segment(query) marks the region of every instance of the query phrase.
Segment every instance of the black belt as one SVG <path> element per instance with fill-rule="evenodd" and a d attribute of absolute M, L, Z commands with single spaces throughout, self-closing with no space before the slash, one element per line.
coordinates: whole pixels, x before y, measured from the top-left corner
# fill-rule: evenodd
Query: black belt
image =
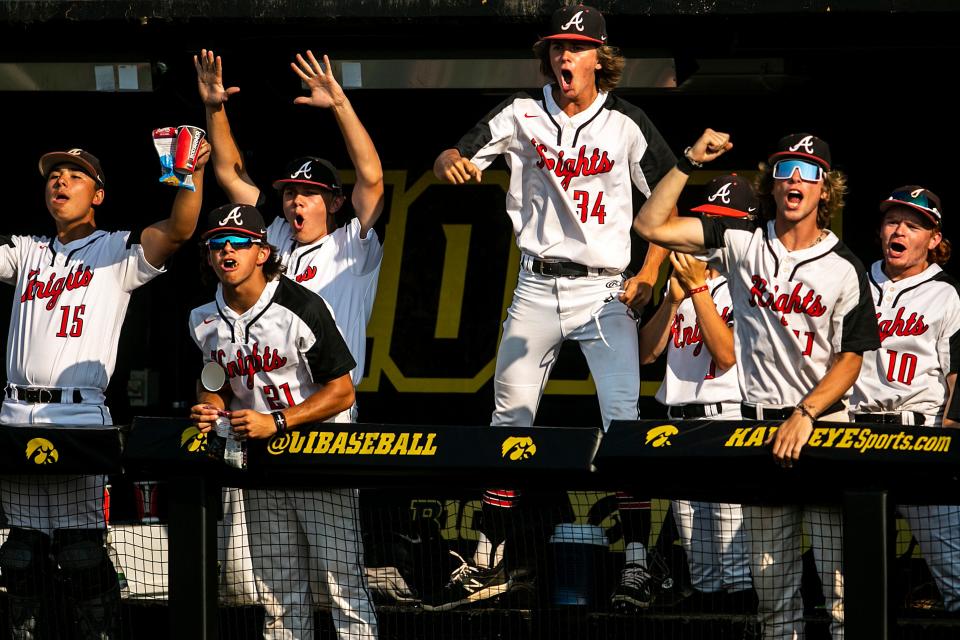
<path fill-rule="evenodd" d="M 578 263 L 565 261 L 551 261 L 533 258 L 530 269 L 533 273 L 548 277 L 584 277 L 591 274 L 591 269 Z M 595 273 L 601 270 L 594 269 Z"/>
<path fill-rule="evenodd" d="M 21 387 L 8 387 L 7 392 L 7 396 L 24 402 L 33 403 L 71 403 L 78 404 L 82 403 L 82 395 L 79 389 L 74 389 L 71 396 L 67 396 L 62 389 L 56 388 L 49 388 Z"/>
<path fill-rule="evenodd" d="M 706 407 L 714 407 L 717 414 L 722 413 L 723 409 L 722 403 L 710 403 L 706 404 L 689 404 L 672 406 L 668 407 L 668 417 L 674 419 L 691 419 L 707 417 Z"/>
<path fill-rule="evenodd" d="M 913 415 L 914 420 L 913 425 L 918 426 L 924 425 L 925 421 L 925 415 L 919 412 L 911 411 L 912 412 L 892 413 L 858 413 L 854 414 L 854 423 L 865 423 L 879 425 L 889 424 L 890 425 L 904 425 L 902 413 L 909 413 Z"/>
<path fill-rule="evenodd" d="M 795 408 L 792 406 L 782 408 L 762 407 L 762 420 L 786 420 L 794 413 Z M 756 406 L 744 403 L 740 406 L 743 419 L 756 420 L 758 414 Z M 837 402 L 821 413 L 821 415 L 828 415 L 844 409 L 842 402 Z"/>

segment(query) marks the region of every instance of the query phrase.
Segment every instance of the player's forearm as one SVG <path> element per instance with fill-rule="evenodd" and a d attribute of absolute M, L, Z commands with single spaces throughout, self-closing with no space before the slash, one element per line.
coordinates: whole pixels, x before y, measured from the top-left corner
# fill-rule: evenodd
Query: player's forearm
<path fill-rule="evenodd" d="M 644 365 L 654 362 L 665 349 L 670 335 L 670 328 L 677 310 L 679 303 L 673 303 L 669 300 L 669 296 L 666 295 L 654 314 L 640 330 L 639 335 L 639 355 L 640 363 Z"/>
<path fill-rule="evenodd" d="M 195 231 L 202 204 L 204 175 L 203 166 L 193 173 L 195 191 L 179 188 L 169 217 L 152 225 L 141 233 L 141 243 L 146 260 L 155 267 L 160 268 L 179 247 L 190 239 Z"/>
<path fill-rule="evenodd" d="M 693 295 L 692 299 L 696 313 L 702 339 L 713 360 L 719 369 L 724 371 L 730 369 L 736 362 L 733 331 L 720 315 L 712 298 L 707 291 Z"/>
<path fill-rule="evenodd" d="M 839 355 L 818 385 L 804 397 L 803 403 L 814 417 L 820 418 L 828 409 L 843 397 L 855 382 L 859 375 L 862 363 L 862 355 L 858 353 L 844 352 Z"/>
<path fill-rule="evenodd" d="M 226 395 L 222 392 L 210 392 L 203 387 L 200 381 L 196 381 L 196 394 L 198 404 L 208 404 L 222 410 L 226 409 L 228 402 Z"/>
<path fill-rule="evenodd" d="M 382 164 L 372 139 L 360 120 L 347 98 L 342 103 L 334 104 L 331 109 L 343 136 L 346 147 L 356 172 L 356 182 L 353 190 L 352 201 L 355 213 L 360 221 L 364 232 L 375 224 L 382 210 L 384 189 Z"/>
<path fill-rule="evenodd" d="M 301 425 L 324 421 L 350 408 L 354 403 L 355 398 L 353 385 L 349 373 L 327 383 L 318 391 L 301 403 L 282 410 L 286 419 L 288 428 L 295 428 Z"/>
<path fill-rule="evenodd" d="M 956 384 L 957 374 L 953 373 L 946 376 L 947 394 L 947 399 L 945 405 L 944 415 L 942 421 L 943 427 L 960 428 L 960 422 L 952 418 L 948 417 L 948 415 L 952 406 Z"/>
<path fill-rule="evenodd" d="M 633 223 L 633 227 L 637 234 L 648 241 L 669 249 L 690 253 L 698 252 L 704 250 L 704 242 L 702 226 L 697 218 L 681 218 L 676 215 L 676 204 L 688 178 L 686 174 L 674 168 L 663 177 L 635 217 Z"/>
<path fill-rule="evenodd" d="M 232 133 L 225 108 L 222 104 L 216 108 L 206 106 L 207 135 L 214 150 L 211 159 L 217 182 L 226 194 L 230 202 L 256 205 L 260 192 L 247 173 L 243 156 Z"/>

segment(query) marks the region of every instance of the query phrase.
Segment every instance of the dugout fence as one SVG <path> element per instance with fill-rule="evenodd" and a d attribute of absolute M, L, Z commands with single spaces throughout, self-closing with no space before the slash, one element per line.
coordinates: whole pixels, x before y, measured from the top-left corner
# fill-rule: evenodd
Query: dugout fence
<path fill-rule="evenodd" d="M 109 479 L 110 524 L 105 542 L 114 566 L 122 573 L 122 638 L 261 638 L 271 610 L 291 626 L 289 610 L 309 611 L 317 638 L 369 636 L 362 610 L 340 586 L 350 581 L 308 567 L 309 601 L 295 599 L 304 589 L 283 572 L 302 561 L 311 542 L 332 557 L 349 556 L 360 530 L 366 556 L 361 584 L 371 585 L 379 638 L 761 638 L 756 588 L 743 589 L 742 568 L 764 564 L 745 545 L 721 558 L 713 545 L 718 521 L 703 504 L 812 505 L 817 516 L 796 528 L 800 574 L 780 570 L 774 583 L 795 584 L 802 595 L 800 618 L 809 638 L 830 637 L 830 577 L 817 570 L 829 552 L 844 577 L 846 635 L 851 638 L 958 637 L 952 566 L 959 561 L 956 510 L 957 495 L 960 456 L 949 430 L 819 424 L 801 462 L 790 471 L 775 467 L 763 443 L 777 423 L 662 422 L 615 423 L 607 435 L 588 429 L 321 425 L 250 448 L 247 470 L 233 470 L 207 457 L 205 439 L 184 419 L 137 419 L 130 429 L 16 426 L 0 430 L 4 474 L 47 478 L 77 474 L 105 474 Z M 610 595 L 619 585 L 631 522 L 624 510 L 624 492 L 640 505 L 653 496 L 644 541 L 647 572 L 656 584 L 651 605 L 624 614 L 610 605 Z M 482 533 L 497 529 L 480 496 L 492 486 L 508 487 L 522 505 L 506 517 L 507 543 L 500 548 L 495 537 L 478 572 Z M 534 576 L 496 574 L 500 559 L 511 554 L 533 560 Z M 286 528 L 274 506 L 287 500 L 304 510 L 313 534 L 299 524 Z M 782 513 L 762 511 L 751 520 L 754 531 L 786 526 Z M 84 637 L 65 612 L 51 638 Z M 844 514 L 843 530 L 822 526 L 829 511 Z M 305 637 L 275 629 L 273 637 Z M 4 618 L 9 615 L 9 596 L 3 594 Z M 331 486 L 360 489 L 333 492 Z"/>

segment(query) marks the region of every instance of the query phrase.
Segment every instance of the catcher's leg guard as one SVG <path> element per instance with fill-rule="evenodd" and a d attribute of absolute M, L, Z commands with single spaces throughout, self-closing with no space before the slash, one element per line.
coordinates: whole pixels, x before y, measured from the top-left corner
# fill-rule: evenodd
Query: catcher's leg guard
<path fill-rule="evenodd" d="M 120 619 L 120 591 L 116 571 L 109 559 L 104 542 L 104 531 L 95 529 L 63 529 L 54 532 L 54 547 L 64 586 L 65 595 L 72 608 L 80 638 L 84 640 L 111 640 L 119 637 Z"/>
<path fill-rule="evenodd" d="M 52 569 L 49 558 L 50 541 L 47 535 L 39 531 L 14 527 L 10 531 L 8 538 L 0 548 L 0 567 L 8 593 L 10 633 L 13 640 L 37 640 L 50 637 L 47 622 L 44 618 L 53 611 L 52 604 L 53 592 Z"/>

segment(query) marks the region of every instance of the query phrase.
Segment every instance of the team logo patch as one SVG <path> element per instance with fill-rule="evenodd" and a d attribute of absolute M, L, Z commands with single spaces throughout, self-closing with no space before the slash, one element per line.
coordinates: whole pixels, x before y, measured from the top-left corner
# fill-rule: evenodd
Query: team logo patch
<path fill-rule="evenodd" d="M 53 443 L 45 438 L 33 438 L 27 444 L 25 454 L 26 458 L 38 465 L 45 465 L 54 464 L 58 461 L 59 455 Z"/>
<path fill-rule="evenodd" d="M 729 204 L 731 200 L 730 199 L 730 190 L 733 183 L 725 183 L 717 192 L 712 195 L 708 197 L 708 201 L 713 202 L 719 198 L 724 204 Z"/>
<path fill-rule="evenodd" d="M 312 161 L 307 161 L 297 170 L 290 175 L 290 179 L 295 179 L 302 175 L 306 179 L 312 179 Z"/>
<path fill-rule="evenodd" d="M 223 219 L 218 221 L 219 226 L 225 226 L 228 222 L 233 221 L 236 225 L 240 226 L 244 225 L 242 219 L 240 212 L 241 207 L 237 206 L 232 209 Z"/>
<path fill-rule="evenodd" d="M 560 27 L 562 31 L 568 31 L 571 27 L 575 27 L 580 32 L 584 31 L 583 20 L 582 15 L 583 11 L 579 11 L 575 14 L 574 14 L 568 22 Z"/>
<path fill-rule="evenodd" d="M 797 152 L 802 147 L 806 153 L 810 154 L 814 154 L 814 148 L 813 137 L 808 135 L 803 138 L 795 144 L 789 147 L 789 151 Z"/>
<path fill-rule="evenodd" d="M 180 442 L 181 449 L 185 449 L 190 453 L 199 453 L 206 452 L 207 434 L 200 432 L 199 428 L 195 426 L 190 426 L 181 433 Z"/>
<path fill-rule="evenodd" d="M 531 437 L 525 437 L 511 436 L 504 440 L 501 447 L 502 457 L 515 461 L 529 459 L 535 455 L 537 449 Z"/>
<path fill-rule="evenodd" d="M 657 448 L 665 446 L 672 446 L 669 438 L 679 433 L 679 431 L 674 425 L 662 425 L 651 429 L 647 431 L 645 444 Z"/>

